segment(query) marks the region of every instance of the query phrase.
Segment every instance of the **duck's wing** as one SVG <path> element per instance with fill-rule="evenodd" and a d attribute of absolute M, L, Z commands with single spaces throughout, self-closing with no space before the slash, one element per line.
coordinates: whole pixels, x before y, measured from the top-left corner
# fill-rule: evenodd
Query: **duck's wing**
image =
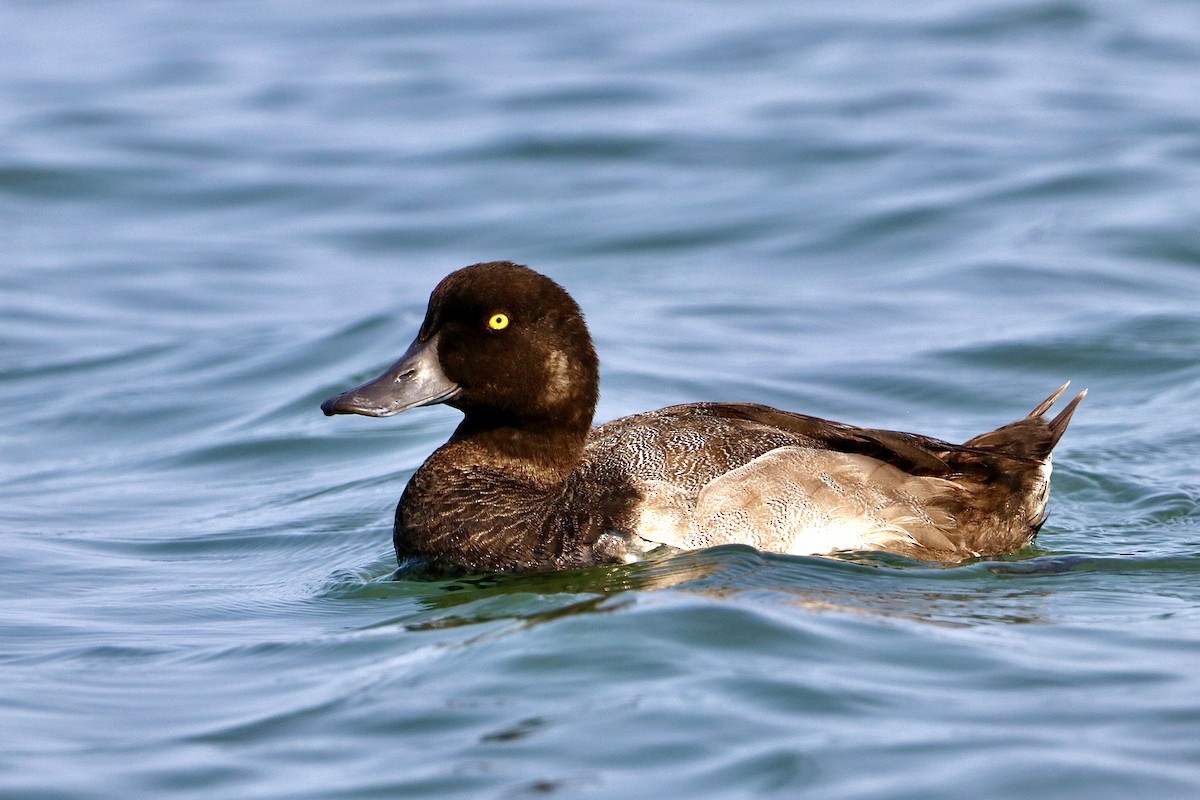
<path fill-rule="evenodd" d="M 696 500 L 692 548 L 739 542 L 766 550 L 796 554 L 820 554 L 843 550 L 886 550 L 910 554 L 921 552 L 947 558 L 968 555 L 952 538 L 963 493 L 954 482 L 944 478 L 913 475 L 883 461 L 864 455 L 809 447 L 789 446 L 775 449 L 708 483 Z"/>
<path fill-rule="evenodd" d="M 864 428 L 756 404 L 742 403 L 720 403 L 716 404 L 698 404 L 705 413 L 719 418 L 766 427 L 789 433 L 799 446 L 867 456 L 915 475 L 943 476 L 952 474 L 956 471 L 949 458 L 964 447 L 930 437 L 898 431 Z"/>
<path fill-rule="evenodd" d="M 897 431 L 863 428 L 755 404 L 705 403 L 677 406 L 614 421 L 594 431 L 588 449 L 588 470 L 634 483 L 642 500 L 630 514 L 629 529 L 641 531 L 647 540 L 690 548 L 737 542 L 781 552 L 816 553 L 840 549 L 883 549 L 929 560 L 950 560 L 1015 551 L 1028 544 L 1045 518 L 1051 452 L 1083 395 L 1049 423 L 1043 416 L 1061 393 L 1061 389 L 1023 419 L 959 445 L 931 437 Z"/>
<path fill-rule="evenodd" d="M 1003 469 L 1014 469 L 1013 461 L 1035 466 L 1046 460 L 1065 432 L 1077 407 L 1087 394 L 1086 390 L 1077 395 L 1053 420 L 1046 420 L 1045 415 L 1068 387 L 1069 383 L 1059 388 L 1025 417 L 995 430 L 975 437 L 960 445 L 921 435 L 898 431 L 859 427 L 755 404 L 737 403 L 699 404 L 707 414 L 727 419 L 741 420 L 791 432 L 813 447 L 870 456 L 915 475 L 943 476 L 948 477 L 993 466 Z"/>
<path fill-rule="evenodd" d="M 698 496 L 695 514 L 697 545 L 739 541 L 766 549 L 796 553 L 817 553 L 840 549 L 883 549 L 925 559 L 947 560 L 1015 551 L 1029 543 L 1044 521 L 1049 489 L 1050 455 L 1086 392 L 1077 396 L 1051 421 L 1044 416 L 1066 389 L 1064 385 L 1024 418 L 958 445 L 915 434 L 857 427 L 751 404 L 713 404 L 704 413 L 788 431 L 797 436 L 797 445 L 775 449 L 711 481 Z"/>
<path fill-rule="evenodd" d="M 943 457 L 956 446 L 932 438 L 898 432 L 865 429 L 755 404 L 703 403 L 677 406 L 618 420 L 597 430 L 589 447 L 591 470 L 620 466 L 618 473 L 631 476 L 640 496 L 628 527 L 644 540 L 689 549 L 739 542 L 772 551 L 812 554 L 849 549 L 887 549 L 904 552 L 919 548 L 945 555 L 958 551 L 944 532 L 955 525 L 955 485 L 947 479 L 957 470 Z"/>

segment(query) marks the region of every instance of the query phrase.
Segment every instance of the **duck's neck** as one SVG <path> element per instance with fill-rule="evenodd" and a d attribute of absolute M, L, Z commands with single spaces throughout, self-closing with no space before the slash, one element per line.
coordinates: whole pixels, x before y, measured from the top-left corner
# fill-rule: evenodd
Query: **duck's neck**
<path fill-rule="evenodd" d="M 468 449 L 477 464 L 515 475 L 526 476 L 540 485 L 561 483 L 580 463 L 591 424 L 591 415 L 579 415 L 574 419 L 519 419 L 511 416 L 474 411 L 468 413 L 449 441 L 447 446 Z"/>

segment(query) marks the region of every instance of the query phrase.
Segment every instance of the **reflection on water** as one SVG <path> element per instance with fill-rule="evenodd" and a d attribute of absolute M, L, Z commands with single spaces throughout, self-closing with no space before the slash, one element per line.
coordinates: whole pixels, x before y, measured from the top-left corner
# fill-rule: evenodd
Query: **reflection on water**
<path fill-rule="evenodd" d="M 716 598 L 746 597 L 754 602 L 792 605 L 815 611 L 873 615 L 948 625 L 1050 622 L 1039 600 L 1047 594 L 1025 585 L 1007 588 L 994 579 L 1010 575 L 1052 575 L 1090 568 L 1094 560 L 1081 557 L 1044 557 L 1016 562 L 984 562 L 940 568 L 885 554 L 866 553 L 840 558 L 782 556 L 731 545 L 706 551 L 664 554 L 637 564 L 529 575 L 494 574 L 414 581 L 411 576 L 359 576 L 343 580 L 329 595 L 343 600 L 399 598 L 414 600 L 420 610 L 408 609 L 403 618 L 416 629 L 464 625 L 508 619 L 529 623 L 546 621 L 572 614 L 608 613 L 630 603 L 629 593 L 672 590 Z"/>
<path fill-rule="evenodd" d="M 360 575 L 343 580 L 328 596 L 346 600 L 404 598 L 417 602 L 400 619 L 415 630 L 473 624 L 509 619 L 533 624 L 576 614 L 610 613 L 632 602 L 628 594 L 671 590 L 714 598 L 799 607 L 809 611 L 872 616 L 951 626 L 999 624 L 1051 624 L 1064 621 L 1064 611 L 1055 600 L 1056 585 L 1039 586 L 1028 579 L 1065 579 L 1099 572 L 1126 575 L 1145 571 L 1190 574 L 1200 572 L 1200 559 L 1036 555 L 937 567 L 888 554 L 862 553 L 833 558 L 788 556 L 759 552 L 738 545 L 696 552 L 666 553 L 637 564 L 550 573 L 473 575 L 447 579 Z"/>

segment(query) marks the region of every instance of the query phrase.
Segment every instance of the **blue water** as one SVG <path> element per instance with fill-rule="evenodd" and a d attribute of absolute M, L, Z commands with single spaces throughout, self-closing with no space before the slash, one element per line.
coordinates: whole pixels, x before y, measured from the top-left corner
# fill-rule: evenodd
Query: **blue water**
<path fill-rule="evenodd" d="M 757 797 L 884 798 L 1193 798 L 1200 794 L 1200 107 L 1200 6 L 1185 1 L 959 0 L 952 2 L 363 2 L 13 2 L 0 5 L 0 746 L 0 796 L 7 798 Z M 408 476 L 458 421 L 449 408 L 420 409 L 390 420 L 322 417 L 318 402 L 389 364 L 416 332 L 430 288 L 454 267 L 495 258 L 529 263 L 568 287 L 586 310 L 604 366 L 599 420 L 688 400 L 748 400 L 852 422 L 961 440 L 1022 415 L 1067 378 L 1091 391 L 1057 453 L 1052 515 L 1035 548 L 1001 561 L 941 567 L 890 557 L 797 558 L 724 547 L 615 569 L 435 582 L 392 580 L 391 511 Z"/>

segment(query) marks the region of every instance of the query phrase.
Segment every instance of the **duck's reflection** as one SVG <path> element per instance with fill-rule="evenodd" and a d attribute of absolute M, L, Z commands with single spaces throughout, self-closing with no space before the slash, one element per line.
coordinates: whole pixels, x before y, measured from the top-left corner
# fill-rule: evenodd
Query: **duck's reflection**
<path fill-rule="evenodd" d="M 1088 568 L 1085 557 L 1031 554 L 1023 559 L 938 567 L 884 554 L 852 554 L 837 558 L 787 556 L 764 553 L 742 546 L 727 546 L 700 551 L 658 553 L 646 561 L 614 567 L 527 574 L 448 575 L 411 564 L 390 576 L 399 593 L 417 601 L 422 609 L 402 624 L 419 629 L 451 627 L 505 619 L 533 624 L 578 614 L 611 613 L 632 604 L 654 600 L 646 594 L 665 590 L 799 608 L 814 612 L 865 615 L 950 626 L 1050 623 L 1046 600 L 1049 590 L 1030 583 L 1029 577 L 1054 575 Z"/>

